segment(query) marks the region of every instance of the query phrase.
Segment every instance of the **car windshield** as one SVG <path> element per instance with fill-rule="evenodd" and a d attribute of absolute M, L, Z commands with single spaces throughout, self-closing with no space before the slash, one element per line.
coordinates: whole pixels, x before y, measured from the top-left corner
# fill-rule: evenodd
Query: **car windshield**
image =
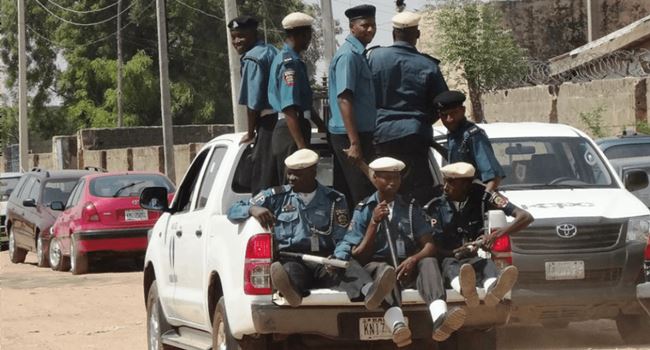
<path fill-rule="evenodd" d="M 174 192 L 174 186 L 164 176 L 152 174 L 125 174 L 121 175 L 116 175 L 102 176 L 91 180 L 89 187 L 91 195 L 98 197 L 139 197 L 141 191 L 147 187 L 165 187 L 169 193 Z"/>
<path fill-rule="evenodd" d="M 66 203 L 68 198 L 74 187 L 78 181 L 78 179 L 63 179 L 59 180 L 51 180 L 46 182 L 44 186 L 42 198 L 43 205 L 48 206 L 54 201 L 58 201 Z"/>
<path fill-rule="evenodd" d="M 499 187 L 505 190 L 512 189 L 547 188 L 584 188 L 617 187 L 612 176 L 605 164 L 593 147 L 586 139 L 577 137 L 556 138 L 550 137 L 541 137 L 537 138 L 490 139 L 498 160 L 504 169 L 506 176 Z"/>
<path fill-rule="evenodd" d="M 11 177 L 7 178 L 1 178 L 0 181 L 0 201 L 6 201 L 9 197 L 9 196 L 16 186 L 19 181 L 20 177 Z"/>

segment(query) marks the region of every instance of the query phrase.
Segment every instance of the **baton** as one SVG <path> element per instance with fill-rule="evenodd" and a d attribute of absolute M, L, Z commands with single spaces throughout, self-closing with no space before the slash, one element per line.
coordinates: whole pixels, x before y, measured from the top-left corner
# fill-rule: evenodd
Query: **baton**
<path fill-rule="evenodd" d="M 471 242 L 466 243 L 462 246 L 453 250 L 453 253 L 461 252 L 462 251 L 469 248 L 471 246 L 475 246 L 473 245 L 480 246 L 483 244 L 483 238 L 480 238 L 476 240 Z"/>
<path fill-rule="evenodd" d="M 350 263 L 347 261 L 337 259 L 333 259 L 314 255 L 300 253 L 286 252 L 280 252 L 280 255 L 286 257 L 298 258 L 306 262 L 310 262 L 333 267 L 345 269 L 349 267 Z"/>

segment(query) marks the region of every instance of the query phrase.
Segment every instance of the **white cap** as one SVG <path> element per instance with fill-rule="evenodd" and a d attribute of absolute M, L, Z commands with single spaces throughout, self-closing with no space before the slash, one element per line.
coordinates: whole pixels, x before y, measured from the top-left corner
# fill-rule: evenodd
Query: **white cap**
<path fill-rule="evenodd" d="M 282 21 L 282 27 L 285 29 L 291 29 L 295 28 L 308 26 L 312 26 L 313 22 L 314 22 L 314 18 L 304 13 L 298 12 L 293 12 L 285 17 Z"/>
<path fill-rule="evenodd" d="M 310 167 L 314 165 L 318 162 L 319 158 L 317 153 L 309 149 L 301 149 L 295 152 L 285 159 L 285 164 L 288 169 L 298 170 L 303 169 Z"/>
<path fill-rule="evenodd" d="M 414 27 L 418 26 L 421 16 L 413 12 L 408 11 L 404 11 L 392 17 L 393 27 L 399 29 Z"/>
<path fill-rule="evenodd" d="M 450 164 L 445 166 L 440 169 L 444 177 L 449 178 L 473 178 L 475 175 L 475 170 L 474 166 L 468 163 L 464 162 L 458 162 Z"/>
<path fill-rule="evenodd" d="M 383 157 L 375 160 L 370 163 L 369 166 L 373 171 L 400 171 L 404 169 L 406 165 L 402 161 L 389 157 Z"/>

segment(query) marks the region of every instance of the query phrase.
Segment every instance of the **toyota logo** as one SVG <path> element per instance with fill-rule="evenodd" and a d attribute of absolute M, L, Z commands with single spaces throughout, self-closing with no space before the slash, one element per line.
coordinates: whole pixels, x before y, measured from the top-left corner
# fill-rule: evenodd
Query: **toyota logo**
<path fill-rule="evenodd" d="M 577 228 L 575 225 L 571 224 L 562 224 L 557 226 L 556 227 L 556 231 L 557 235 L 561 238 L 571 238 L 577 235 Z"/>

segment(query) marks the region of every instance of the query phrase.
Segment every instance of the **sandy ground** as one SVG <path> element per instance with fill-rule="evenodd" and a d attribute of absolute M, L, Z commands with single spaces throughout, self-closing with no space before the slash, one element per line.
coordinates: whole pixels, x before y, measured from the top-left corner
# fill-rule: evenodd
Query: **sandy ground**
<path fill-rule="evenodd" d="M 129 350 L 146 349 L 145 309 L 142 293 L 142 273 L 135 268 L 129 260 L 116 265 L 104 264 L 87 275 L 77 276 L 35 266 L 35 256 L 28 253 L 27 264 L 11 265 L 6 250 L 0 254 L 0 350 L 58 349 L 114 349 Z M 533 326 L 510 326 L 498 330 L 499 349 L 650 349 L 650 345 L 639 347 L 626 347 L 618 335 L 614 322 L 604 320 L 579 323 L 562 330 L 549 330 Z"/>

